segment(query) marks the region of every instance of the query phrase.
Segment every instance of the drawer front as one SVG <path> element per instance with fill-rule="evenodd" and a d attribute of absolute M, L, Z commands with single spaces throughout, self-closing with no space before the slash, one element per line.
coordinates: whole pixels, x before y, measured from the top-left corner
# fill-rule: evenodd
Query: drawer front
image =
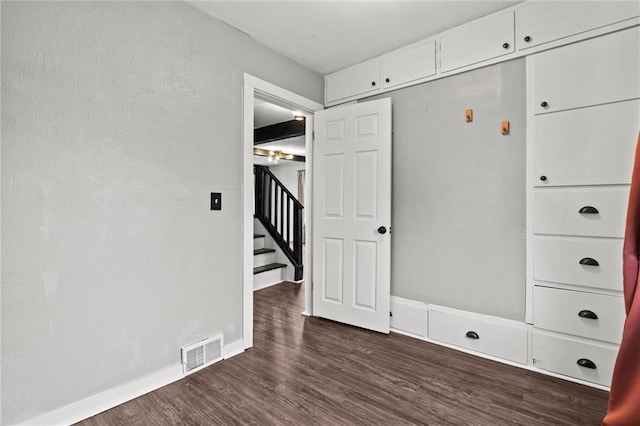
<path fill-rule="evenodd" d="M 467 349 L 491 355 L 527 365 L 527 331 L 519 329 L 452 314 L 431 310 L 429 314 L 429 338 Z M 467 337 L 475 335 L 470 333 L 474 333 L 477 338 Z"/>
<path fill-rule="evenodd" d="M 533 337 L 533 351 L 534 365 L 539 368 L 605 386 L 610 386 L 617 350 L 608 346 L 597 344 L 590 344 L 534 332 Z M 583 367 L 577 363 L 581 360 L 587 360 L 592 363 L 591 368 L 587 368 L 588 362 L 582 361 Z"/>
<path fill-rule="evenodd" d="M 623 238 L 624 233 L 629 187 L 625 186 L 620 188 L 596 188 L 564 190 L 542 189 L 534 191 L 534 232 L 541 234 L 611 237 Z M 594 208 L 598 213 L 587 213 L 594 210 L 588 207 Z"/>
<path fill-rule="evenodd" d="M 622 239 L 564 238 L 551 237 L 534 237 L 533 273 L 534 280 L 569 284 L 588 287 L 622 291 Z"/>
<path fill-rule="evenodd" d="M 622 296 L 613 296 L 559 289 L 534 286 L 534 327 L 615 343 L 620 343 L 625 319 L 625 308 Z M 588 317 L 595 314 L 595 319 Z"/>
<path fill-rule="evenodd" d="M 533 55 L 533 67 L 534 95 L 532 100 L 534 113 L 538 114 L 625 100 L 640 97 L 640 79 L 638 79 L 640 58 L 640 27 L 634 27 L 629 29 L 584 41 Z"/>
<path fill-rule="evenodd" d="M 630 184 L 631 178 L 635 146 L 640 125 L 640 100 L 628 101 L 560 112 L 555 114 L 540 115 L 536 120 L 535 142 L 533 145 L 535 186 L 542 186 L 624 184 Z"/>

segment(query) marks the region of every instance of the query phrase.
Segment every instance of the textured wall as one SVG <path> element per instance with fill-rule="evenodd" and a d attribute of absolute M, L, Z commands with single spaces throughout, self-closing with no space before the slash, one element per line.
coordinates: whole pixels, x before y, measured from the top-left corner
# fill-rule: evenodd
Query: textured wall
<path fill-rule="evenodd" d="M 2 2 L 2 410 L 5 423 L 19 422 L 178 363 L 180 347 L 212 333 L 223 332 L 228 343 L 242 337 L 241 242 L 241 99 L 243 72 L 247 72 L 315 100 L 322 101 L 323 79 L 319 76 L 183 2 L 47 2 Z M 223 211 L 209 212 L 209 191 L 223 191 Z"/>
<path fill-rule="evenodd" d="M 392 295 L 517 320 L 524 320 L 525 296 L 525 69 L 523 59 L 503 63 L 396 91 L 379 97 L 391 96 L 393 105 Z M 501 120 L 511 121 L 511 134 L 503 136 L 499 133 Z M 474 121 L 465 123 L 464 110 L 474 109 Z"/>

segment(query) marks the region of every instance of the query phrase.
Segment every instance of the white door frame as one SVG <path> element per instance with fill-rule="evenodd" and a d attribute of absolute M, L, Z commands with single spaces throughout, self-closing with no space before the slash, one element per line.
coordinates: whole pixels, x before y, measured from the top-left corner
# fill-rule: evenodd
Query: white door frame
<path fill-rule="evenodd" d="M 306 251 L 304 260 L 303 277 L 305 284 L 305 308 L 304 315 L 312 315 L 311 267 L 312 227 L 311 219 L 312 201 L 311 185 L 312 181 L 312 152 L 313 112 L 324 109 L 323 105 L 253 76 L 245 72 L 243 90 L 243 119 L 242 172 L 242 206 L 243 212 L 242 235 L 242 278 L 243 300 L 243 342 L 245 350 L 253 346 L 253 204 L 254 193 L 253 160 L 254 124 L 254 101 L 256 94 L 260 97 L 281 105 L 297 109 L 307 114 L 305 129 L 306 159 L 305 202 L 306 243 Z"/>

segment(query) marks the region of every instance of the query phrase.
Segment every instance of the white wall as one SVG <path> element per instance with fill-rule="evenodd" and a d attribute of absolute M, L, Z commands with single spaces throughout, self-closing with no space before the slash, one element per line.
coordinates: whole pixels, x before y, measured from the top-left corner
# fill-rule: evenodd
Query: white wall
<path fill-rule="evenodd" d="M 2 2 L 2 418 L 8 424 L 17 423 L 178 363 L 180 346 L 221 331 L 228 343 L 242 338 L 241 240 L 241 98 L 244 71 L 312 99 L 322 101 L 323 78 L 183 2 Z M 223 192 L 223 211 L 209 211 L 209 192 Z"/>
<path fill-rule="evenodd" d="M 525 310 L 525 76 L 524 59 L 518 59 L 399 90 L 375 97 L 392 97 L 393 106 L 392 295 L 473 312 L 523 321 Z M 500 125 L 503 120 L 511 121 L 511 132 L 507 135 L 500 135 Z M 465 109 L 474 109 L 474 122 L 465 122 Z"/>
<path fill-rule="evenodd" d="M 285 186 L 298 200 L 298 170 L 305 170 L 305 163 L 299 162 L 281 162 L 276 165 L 269 165 L 270 170 Z"/>

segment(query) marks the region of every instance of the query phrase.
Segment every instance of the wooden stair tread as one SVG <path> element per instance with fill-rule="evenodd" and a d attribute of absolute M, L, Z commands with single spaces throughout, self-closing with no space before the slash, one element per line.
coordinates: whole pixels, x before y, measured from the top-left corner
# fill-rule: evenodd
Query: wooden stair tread
<path fill-rule="evenodd" d="M 255 267 L 253 269 L 253 275 L 257 274 L 275 269 L 281 268 L 285 268 L 287 266 L 286 264 L 278 263 L 272 263 L 266 265 Z"/>
<path fill-rule="evenodd" d="M 257 255 L 262 254 L 275 252 L 275 249 L 271 248 L 261 248 L 257 249 L 254 249 L 254 255 Z"/>

